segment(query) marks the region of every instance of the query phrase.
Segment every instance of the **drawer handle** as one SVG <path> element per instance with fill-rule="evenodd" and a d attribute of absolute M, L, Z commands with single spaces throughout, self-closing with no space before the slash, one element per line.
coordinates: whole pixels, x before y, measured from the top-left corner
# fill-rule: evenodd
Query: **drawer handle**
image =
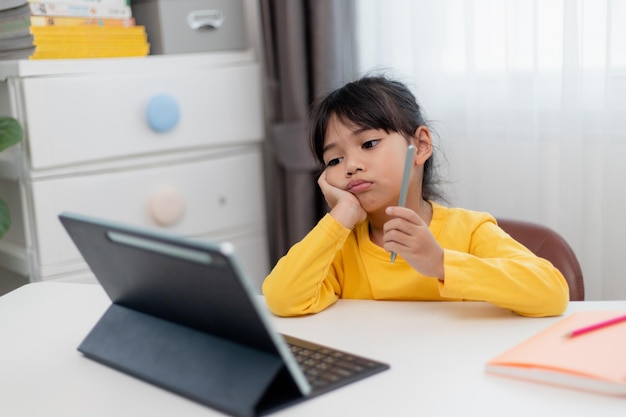
<path fill-rule="evenodd" d="M 153 193 L 148 202 L 148 209 L 150 216 L 155 223 L 160 226 L 167 227 L 171 226 L 180 221 L 183 216 L 185 209 L 185 203 L 182 194 L 175 188 L 171 186 L 164 186 Z"/>
<path fill-rule="evenodd" d="M 193 30 L 197 31 L 219 29 L 223 24 L 225 19 L 223 11 L 219 9 L 209 9 L 205 10 L 196 10 L 189 13 L 186 20 L 189 27 Z"/>
<path fill-rule="evenodd" d="M 146 114 L 148 123 L 151 129 L 159 133 L 170 131 L 178 124 L 180 117 L 180 109 L 176 100 L 170 96 L 165 94 L 161 94 L 153 97 L 148 104 Z"/>

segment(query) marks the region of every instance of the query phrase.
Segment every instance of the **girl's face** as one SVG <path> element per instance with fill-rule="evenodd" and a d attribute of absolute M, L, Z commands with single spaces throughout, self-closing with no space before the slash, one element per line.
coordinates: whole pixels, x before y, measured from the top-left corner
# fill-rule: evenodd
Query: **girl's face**
<path fill-rule="evenodd" d="M 384 130 L 372 129 L 364 129 L 352 124 L 347 124 L 333 116 L 329 121 L 324 140 L 323 160 L 326 167 L 326 178 L 329 184 L 352 193 L 357 197 L 366 212 L 371 213 L 384 210 L 387 206 L 395 206 L 398 202 L 408 143 L 404 137 L 396 132 L 388 133 Z M 414 160 L 414 165 L 411 173 L 407 203 L 416 196 L 421 200 L 421 189 L 415 189 L 421 185 L 421 171 Z M 413 144 L 417 145 L 417 140 L 412 140 Z"/>

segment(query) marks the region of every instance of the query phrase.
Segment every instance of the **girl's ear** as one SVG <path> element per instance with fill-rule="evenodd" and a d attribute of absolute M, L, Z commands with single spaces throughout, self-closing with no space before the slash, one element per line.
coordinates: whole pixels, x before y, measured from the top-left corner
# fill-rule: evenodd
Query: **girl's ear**
<path fill-rule="evenodd" d="M 416 148 L 416 156 L 415 161 L 417 165 L 422 165 L 431 157 L 432 153 L 432 140 L 430 132 L 426 126 L 421 126 L 416 129 L 413 139 L 413 143 Z"/>

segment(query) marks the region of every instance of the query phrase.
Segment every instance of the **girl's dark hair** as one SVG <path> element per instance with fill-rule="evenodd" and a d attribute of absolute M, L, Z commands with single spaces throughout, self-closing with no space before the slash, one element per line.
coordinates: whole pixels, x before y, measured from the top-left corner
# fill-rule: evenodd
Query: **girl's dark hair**
<path fill-rule="evenodd" d="M 369 129 L 381 129 L 388 133 L 397 132 L 407 139 L 412 138 L 419 126 L 428 126 L 415 97 L 407 87 L 401 83 L 382 76 L 367 76 L 349 83 L 314 102 L 309 113 L 309 145 L 317 161 L 323 166 L 323 154 L 324 138 L 329 121 L 334 114 L 343 122 L 349 122 L 357 126 Z M 434 165 L 434 152 L 424 165 L 422 192 L 424 200 L 437 199 L 445 199 L 443 195 L 436 187 L 438 181 Z"/>

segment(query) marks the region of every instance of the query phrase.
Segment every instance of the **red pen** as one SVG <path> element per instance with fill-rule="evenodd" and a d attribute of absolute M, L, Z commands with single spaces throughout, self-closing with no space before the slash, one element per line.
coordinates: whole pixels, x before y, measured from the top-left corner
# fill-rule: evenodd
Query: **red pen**
<path fill-rule="evenodd" d="M 584 327 L 574 330 L 564 335 L 571 338 L 575 337 L 597 330 L 611 326 L 619 323 L 626 322 L 626 314 L 621 316 L 620 316 L 601 322 Z"/>

